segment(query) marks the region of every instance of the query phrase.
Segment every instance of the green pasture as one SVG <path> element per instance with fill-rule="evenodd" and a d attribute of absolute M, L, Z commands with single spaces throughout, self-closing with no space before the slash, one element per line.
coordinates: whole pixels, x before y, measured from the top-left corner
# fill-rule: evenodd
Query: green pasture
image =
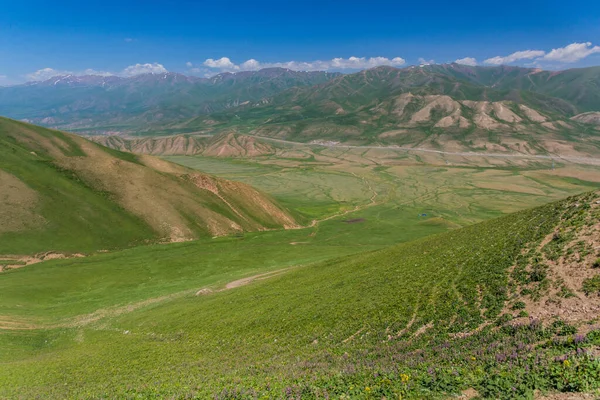
<path fill-rule="evenodd" d="M 1 331 L 0 396 L 19 398 L 215 398 L 219 399 L 318 398 L 443 398 L 472 387 L 487 398 L 527 398 L 536 389 L 564 390 L 565 380 L 575 390 L 593 390 L 599 387 L 600 362 L 569 348 L 568 329 L 558 323 L 548 327 L 532 323 L 521 327 L 494 329 L 507 319 L 501 313 L 508 296 L 508 270 L 527 242 L 535 244 L 554 229 L 565 211 L 597 199 L 590 196 L 552 204 L 381 250 L 343 256 L 297 268 L 239 288 L 197 296 L 193 293 L 79 326 L 19 332 Z M 86 306 L 61 304 L 60 298 L 47 298 L 45 307 L 56 307 L 56 316 L 65 315 L 67 308 L 82 312 Z M 41 314 L 55 311 L 36 309 L 37 301 L 19 298 L 21 313 Z M 581 349 L 600 344 L 600 334 L 593 332 L 578 340 Z M 240 265 L 232 267 L 229 278 L 249 270 Z M 17 272 L 3 276 L 8 280 L 18 277 Z M 219 277 L 205 279 L 205 283 L 219 281 Z M 455 335 L 472 332 L 461 339 Z"/>

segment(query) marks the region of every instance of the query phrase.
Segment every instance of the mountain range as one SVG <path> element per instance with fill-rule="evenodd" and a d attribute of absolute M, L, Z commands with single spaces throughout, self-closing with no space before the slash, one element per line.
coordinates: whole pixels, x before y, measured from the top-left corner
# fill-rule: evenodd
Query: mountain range
<path fill-rule="evenodd" d="M 147 74 L 126 78 L 111 76 L 60 76 L 39 82 L 31 82 L 21 85 L 0 88 L 0 115 L 46 126 L 74 131 L 82 130 L 103 132 L 145 129 L 149 126 L 182 120 L 237 106 L 249 101 L 258 102 L 291 87 L 308 86 L 325 82 L 339 74 L 323 72 L 297 72 L 286 69 L 272 68 L 254 72 L 226 73 L 209 78 L 198 78 L 175 73 Z"/>
<path fill-rule="evenodd" d="M 325 83 L 310 87 L 297 87 L 286 90 L 261 103 L 250 103 L 207 116 L 199 116 L 189 121 L 171 126 L 172 131 L 197 131 L 205 133 L 228 131 L 306 142 L 325 139 L 357 144 L 392 144 L 405 146 L 460 150 L 476 150 L 515 151 L 530 153 L 546 153 L 563 144 L 573 152 L 588 154 L 596 153 L 598 140 L 597 113 L 600 108 L 600 67 L 554 72 L 514 67 L 472 67 L 456 64 L 404 68 L 380 67 L 353 74 L 336 77 Z"/>
<path fill-rule="evenodd" d="M 172 73 L 142 75 L 130 78 L 91 76 L 65 76 L 18 86 L 0 88 L 0 114 L 48 126 L 87 134 L 164 135 L 185 133 L 214 134 L 238 133 L 304 142 L 327 140 L 355 144 L 382 144 L 459 151 L 513 151 L 531 154 L 566 152 L 570 155 L 589 155 L 597 153 L 600 133 L 600 67 L 554 71 L 505 66 L 493 67 L 475 67 L 457 64 L 445 64 L 403 68 L 379 67 L 347 75 L 322 72 L 302 72 L 273 68 L 252 72 L 226 73 L 210 78 L 198 78 Z"/>

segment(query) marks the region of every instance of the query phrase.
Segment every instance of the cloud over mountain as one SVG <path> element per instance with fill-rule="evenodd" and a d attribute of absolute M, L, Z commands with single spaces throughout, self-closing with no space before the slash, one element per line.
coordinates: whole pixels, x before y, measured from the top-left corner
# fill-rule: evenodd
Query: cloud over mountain
<path fill-rule="evenodd" d="M 55 76 L 63 75 L 67 75 L 71 72 L 58 70 L 51 68 L 44 68 L 31 73 L 26 75 L 26 78 L 30 81 L 41 81 L 49 79 Z"/>
<path fill-rule="evenodd" d="M 123 70 L 120 75 L 127 77 L 144 74 L 151 73 L 165 73 L 169 71 L 161 64 L 157 63 L 153 63 L 139 64 L 139 63 L 128 67 Z"/>
<path fill-rule="evenodd" d="M 600 53 L 600 46 L 592 46 L 592 42 L 588 42 L 584 43 L 573 43 L 565 47 L 554 49 L 543 57 L 544 60 L 551 61 L 570 63 L 576 62 L 595 53 Z"/>
<path fill-rule="evenodd" d="M 463 58 L 455 60 L 455 63 L 465 65 L 472 66 L 476 66 L 477 64 L 477 60 L 474 58 L 470 57 L 466 57 L 464 58 Z"/>
<path fill-rule="evenodd" d="M 59 70 L 51 68 L 44 68 L 25 75 L 26 78 L 30 81 L 43 81 L 56 76 L 72 75 L 81 76 L 85 75 L 108 76 L 115 76 L 130 77 L 143 74 L 152 73 L 165 73 L 169 71 L 161 64 L 157 63 L 151 63 L 139 64 L 128 66 L 128 67 L 117 73 L 113 73 L 105 71 L 101 71 L 89 68 L 82 71 L 77 71 Z"/>
<path fill-rule="evenodd" d="M 317 60 L 308 62 L 300 61 L 274 62 L 268 62 L 264 63 L 254 59 L 250 59 L 240 64 L 233 63 L 230 58 L 224 57 L 217 59 L 208 58 L 203 62 L 202 66 L 208 68 L 207 73 L 214 72 L 252 71 L 267 68 L 279 67 L 299 71 L 357 70 L 371 68 L 384 65 L 391 66 L 403 66 L 406 62 L 402 57 L 396 57 L 391 59 L 384 57 L 372 57 L 370 58 L 353 56 L 348 58 L 334 58 L 330 60 Z M 192 72 L 202 72 L 202 69 L 197 68 Z"/>
<path fill-rule="evenodd" d="M 484 61 L 486 64 L 499 65 L 513 63 L 513 62 L 525 59 L 532 59 L 540 57 L 545 55 L 545 51 L 537 50 L 527 50 L 523 51 L 518 51 L 507 56 L 498 56 L 487 59 Z"/>
<path fill-rule="evenodd" d="M 541 50 L 530 50 L 518 51 L 507 56 L 498 56 L 487 59 L 483 62 L 487 64 L 496 65 L 509 64 L 521 60 L 549 61 L 556 63 L 574 63 L 596 53 L 600 53 L 600 46 L 592 46 L 591 42 L 578 43 L 576 42 L 561 48 L 556 48 L 547 53 Z"/>

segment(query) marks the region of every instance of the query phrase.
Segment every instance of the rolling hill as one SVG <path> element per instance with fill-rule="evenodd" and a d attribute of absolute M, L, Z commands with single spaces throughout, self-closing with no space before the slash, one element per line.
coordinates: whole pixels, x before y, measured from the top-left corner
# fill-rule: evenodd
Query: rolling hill
<path fill-rule="evenodd" d="M 1 118 L 0 123 L 0 254 L 28 254 L 44 251 L 67 252 L 83 252 L 157 241 L 177 241 L 229 234 L 238 232 L 298 226 L 293 216 L 267 196 L 242 183 L 233 182 L 203 174 L 150 156 L 138 156 L 109 149 L 74 135 Z"/>
<path fill-rule="evenodd" d="M 159 263 L 151 271 L 163 274 L 162 286 L 176 281 L 181 265 L 177 255 L 183 251 L 193 254 L 192 243 L 176 244 L 160 249 L 142 249 L 85 260 L 61 261 L 15 270 L 1 276 L 0 289 L 5 294 L 0 309 L 0 396 L 15 398 L 41 397 L 48 398 L 303 398 L 425 398 L 440 399 L 461 395 L 465 398 L 538 398 L 547 391 L 599 393 L 600 387 L 600 328 L 597 317 L 600 310 L 600 274 L 597 267 L 599 193 L 588 193 L 548 205 L 376 251 L 365 252 L 300 267 L 279 269 L 253 276 L 246 268 L 230 272 L 230 283 L 223 282 L 220 270 L 204 265 L 196 287 L 166 296 L 139 298 L 146 286 L 112 296 L 112 291 L 89 291 L 89 274 L 101 274 L 97 279 L 110 287 L 111 280 L 132 280 L 120 265 L 123 261 L 141 265 L 160 254 Z M 61 276 L 72 270 L 82 271 L 67 280 L 54 281 L 47 276 Z M 235 243 L 237 250 L 253 247 L 255 239 Z"/>
<path fill-rule="evenodd" d="M 175 73 L 151 74 L 140 75 L 129 78 L 94 76 L 58 76 L 42 82 L 32 82 L 22 85 L 0 88 L 0 115 L 55 128 L 88 132 L 126 132 L 144 130 L 153 125 L 177 121 L 237 106 L 249 101 L 258 102 L 291 87 L 308 86 L 325 82 L 339 74 L 320 72 L 299 72 L 278 68 L 273 68 L 254 72 L 226 73 L 210 78 L 197 78 Z"/>
<path fill-rule="evenodd" d="M 276 150 L 273 146 L 263 141 L 258 140 L 254 137 L 245 135 L 236 135 L 229 132 L 213 136 L 200 136 L 182 135 L 159 137 L 126 138 L 119 136 L 94 136 L 89 139 L 110 148 L 140 154 L 147 154 L 160 156 L 175 155 L 202 155 L 212 157 L 253 157 L 274 154 Z"/>

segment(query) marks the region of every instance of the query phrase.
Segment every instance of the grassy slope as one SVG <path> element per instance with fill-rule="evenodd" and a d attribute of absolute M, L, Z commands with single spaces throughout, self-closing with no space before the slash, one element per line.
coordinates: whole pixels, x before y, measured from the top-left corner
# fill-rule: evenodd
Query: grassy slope
<path fill-rule="evenodd" d="M 81 327 L 19 333 L 3 332 L 0 340 L 4 343 L 0 371 L 0 395 L 17 396 L 153 398 L 176 397 L 257 398 L 347 396 L 354 398 L 394 398 L 406 394 L 416 398 L 431 397 L 474 387 L 485 396 L 510 398 L 529 395 L 532 389 L 591 390 L 600 383 L 600 362 L 579 352 L 573 353 L 568 341 L 546 339 L 568 331 L 559 324 L 547 329 L 534 322 L 523 327 L 498 329 L 481 323 L 497 320 L 508 297 L 508 270 L 527 243 L 536 243 L 553 231 L 565 212 L 595 201 L 596 195 L 574 198 L 379 251 L 329 261 L 294 270 L 275 278 L 236 289 L 197 297 L 192 295 Z M 577 345 L 583 348 L 600 343 L 599 334 L 590 334 Z M 6 280 L 38 274 L 34 268 L 5 275 Z M 458 332 L 470 332 L 472 336 L 452 338 Z M 554 356 L 566 354 L 565 358 L 554 362 Z M 20 312 L 32 310 L 31 305 Z"/>
<path fill-rule="evenodd" d="M 109 199 L 107 194 L 93 189 L 72 174 L 57 167 L 53 162 L 53 157 L 37 148 L 35 152 L 15 140 L 12 136 L 21 129 L 33 130 L 40 135 L 47 135 L 49 131 L 45 129 L 0 119 L 0 169 L 13 175 L 37 192 L 39 214 L 47 221 L 41 228 L 24 231 L 11 232 L 0 234 L 0 254 L 19 254 L 47 250 L 74 252 L 85 252 L 105 248 L 112 248 L 153 238 L 155 234 L 148 225 Z M 74 155 L 82 155 L 81 151 L 75 143 L 71 143 L 70 153 Z M 62 139 L 67 137 L 57 132 L 52 133 Z"/>
<path fill-rule="evenodd" d="M 109 307 L 125 305 L 161 296 L 175 294 L 188 290 L 196 291 L 200 288 L 218 286 L 243 276 L 285 267 L 303 265 L 340 255 L 379 248 L 375 246 L 356 247 L 351 245 L 323 244 L 290 245 L 290 242 L 306 240 L 307 231 L 293 230 L 258 233 L 249 233 L 241 237 L 231 237 L 165 245 L 144 246 L 121 251 L 95 255 L 82 259 L 56 260 L 6 272 L 0 275 L 0 290 L 3 294 L 3 301 L 0 307 L 0 315 L 13 317 L 27 322 L 53 324 Z"/>
<path fill-rule="evenodd" d="M 24 254 L 49 250 L 61 252 L 86 252 L 102 249 L 122 247 L 165 238 L 178 239 L 204 237 L 236 232 L 294 226 L 294 218 L 265 195 L 245 185 L 215 178 L 150 157 L 140 157 L 102 147 L 75 136 L 5 119 L 0 119 L 0 171 L 21 186 L 17 189 L 9 181 L 4 188 L 9 197 L 0 199 L 2 205 L 12 211 L 0 213 L 0 217 L 11 229 L 0 229 L 0 254 Z M 9 195 L 15 197 L 27 190 L 30 198 L 28 204 L 21 204 Z"/>

